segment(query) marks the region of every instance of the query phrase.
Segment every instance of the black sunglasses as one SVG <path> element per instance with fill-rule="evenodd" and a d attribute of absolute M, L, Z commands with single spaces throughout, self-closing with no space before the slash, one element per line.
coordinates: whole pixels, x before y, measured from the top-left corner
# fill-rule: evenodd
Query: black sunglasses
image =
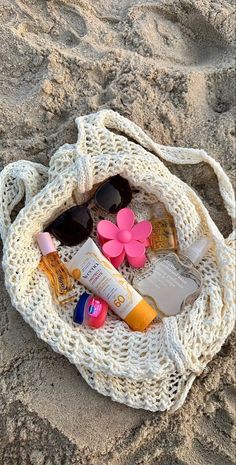
<path fill-rule="evenodd" d="M 53 235 L 64 245 L 71 246 L 75 246 L 89 237 L 93 228 L 93 221 L 88 207 L 89 201 L 86 204 L 74 206 L 67 210 L 54 220 L 51 224 L 47 226 L 45 230 Z M 104 184 L 100 185 L 93 196 L 93 201 L 96 206 L 110 213 L 116 213 L 121 209 L 126 207 L 132 201 L 132 192 L 128 181 L 119 175 L 117 175 L 107 180 Z"/>

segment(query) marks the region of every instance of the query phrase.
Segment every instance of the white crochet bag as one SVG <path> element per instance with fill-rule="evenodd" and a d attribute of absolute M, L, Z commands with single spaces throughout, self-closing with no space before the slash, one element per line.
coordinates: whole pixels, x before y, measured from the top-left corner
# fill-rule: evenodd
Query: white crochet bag
<path fill-rule="evenodd" d="M 0 174 L 0 230 L 4 245 L 3 263 L 6 286 L 14 306 L 42 339 L 56 351 L 64 355 L 74 364 L 91 387 L 115 400 L 136 408 L 142 408 L 154 411 L 177 408 L 181 406 L 195 378 L 218 351 L 233 328 L 234 322 L 234 234 L 225 240 L 197 195 L 188 185 L 170 173 L 160 159 L 181 164 L 193 164 L 204 161 L 210 164 L 218 177 L 220 191 L 229 215 L 233 218 L 235 212 L 233 189 L 221 166 L 202 150 L 161 146 L 155 143 L 137 126 L 111 110 L 103 110 L 97 113 L 75 119 L 79 131 L 77 144 L 64 144 L 51 158 L 49 168 L 29 161 L 19 161 L 6 166 Z M 163 201 L 175 220 L 180 248 L 185 248 L 204 235 L 212 236 L 213 245 L 207 255 L 200 263 L 199 269 L 203 276 L 203 288 L 201 294 L 192 306 L 187 306 L 181 314 L 155 323 L 144 333 L 132 331 L 111 312 L 104 327 L 98 330 L 75 326 L 72 321 L 73 305 L 67 310 L 54 303 L 47 278 L 38 269 L 40 254 L 34 236 L 50 218 L 54 218 L 73 203 L 72 194 L 76 195 L 78 204 L 88 197 L 92 186 L 118 173 L 128 179 L 134 191 L 131 205 L 139 220 L 148 217 L 150 204 L 158 199 Z M 57 242 L 59 253 L 64 261 L 69 260 L 80 247 L 63 247 Z M 17 203 L 24 197 L 26 204 L 11 226 L 10 214 Z M 122 271 L 131 283 L 139 271 L 123 266 Z M 94 211 L 94 220 L 101 218 L 102 212 Z M 154 253 L 148 253 L 151 262 L 157 258 Z M 78 284 L 78 294 L 83 288 Z"/>

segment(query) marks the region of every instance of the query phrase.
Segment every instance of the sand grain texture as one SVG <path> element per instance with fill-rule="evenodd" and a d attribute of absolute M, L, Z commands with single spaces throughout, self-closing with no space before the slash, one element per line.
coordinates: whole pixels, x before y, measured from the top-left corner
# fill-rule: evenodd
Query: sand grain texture
<path fill-rule="evenodd" d="M 50 157 L 61 144 L 76 141 L 74 117 L 104 108 L 112 108 L 141 126 L 156 141 L 164 144 L 200 147 L 220 161 L 233 181 L 235 174 L 234 146 L 235 140 L 235 79 L 233 47 L 235 22 L 233 1 L 208 0 L 180 1 L 99 0 L 92 2 L 85 0 L 0 0 L 0 107 L 1 167 L 16 159 L 29 159 L 47 164 Z M 156 414 L 135 410 L 116 404 L 94 392 L 86 385 L 74 367 L 40 341 L 11 306 L 1 274 L 0 289 L 1 300 L 0 317 L 0 415 L 0 463 L 4 465 L 87 465 L 235 465 L 235 445 L 233 441 L 233 427 L 235 416 L 234 362 L 233 339 L 232 335 L 221 351 L 195 383 L 183 408 L 174 414 Z M 199 194 L 225 236 L 231 232 L 231 225 L 219 195 L 217 183 L 211 169 L 202 164 L 194 167 L 169 167 L 172 171 L 188 181 Z"/>

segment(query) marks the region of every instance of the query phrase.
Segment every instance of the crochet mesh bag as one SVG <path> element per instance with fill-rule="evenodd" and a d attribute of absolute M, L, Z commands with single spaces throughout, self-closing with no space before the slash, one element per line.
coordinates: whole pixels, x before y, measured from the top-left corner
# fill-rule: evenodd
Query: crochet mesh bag
<path fill-rule="evenodd" d="M 219 164 L 201 150 L 163 146 L 155 143 L 137 126 L 111 110 L 103 110 L 97 113 L 77 118 L 78 143 L 61 146 L 50 160 L 49 168 L 29 161 L 18 161 L 5 167 L 0 175 L 0 232 L 4 244 L 3 265 L 5 273 L 5 283 L 13 305 L 41 339 L 45 341 L 56 351 L 64 355 L 73 363 L 90 386 L 101 393 L 130 406 L 154 411 L 178 408 L 182 405 L 194 379 L 218 351 L 233 328 L 235 316 L 233 303 L 234 295 L 234 232 L 225 240 L 198 196 L 188 185 L 170 173 L 161 160 L 182 164 L 195 164 L 203 161 L 210 164 L 218 177 L 220 191 L 229 214 L 233 219 L 235 211 L 233 190 L 229 180 Z M 91 196 L 93 186 L 118 173 L 128 179 L 133 190 L 132 206 L 139 221 L 148 218 L 151 204 L 159 200 L 164 202 L 175 221 L 180 249 L 185 248 L 204 235 L 213 237 L 213 245 L 198 267 L 203 276 L 203 286 L 201 294 L 193 305 L 185 307 L 182 313 L 155 323 L 145 332 L 134 332 L 111 312 L 108 316 L 105 326 L 95 331 L 86 327 L 77 327 L 72 320 L 74 303 L 66 311 L 53 301 L 47 277 L 40 272 L 38 267 L 41 256 L 35 240 L 36 234 L 50 218 L 54 218 L 74 203 L 74 197 L 79 204 Z M 81 245 L 74 247 L 63 247 L 55 240 L 60 255 L 65 262 L 73 256 Z M 125 277 L 132 283 L 140 270 L 122 265 L 121 270 Z M 25 195 L 25 205 L 12 224 L 10 216 L 13 209 Z M 102 218 L 103 212 L 92 209 L 95 222 Z M 149 252 L 149 263 L 156 261 L 155 253 Z M 78 295 L 85 289 L 77 282 Z"/>

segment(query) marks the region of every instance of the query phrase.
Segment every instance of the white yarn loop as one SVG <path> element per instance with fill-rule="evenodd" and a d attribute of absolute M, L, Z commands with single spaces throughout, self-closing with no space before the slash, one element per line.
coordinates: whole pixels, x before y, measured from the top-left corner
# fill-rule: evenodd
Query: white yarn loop
<path fill-rule="evenodd" d="M 14 208 L 23 198 L 25 195 L 25 204 L 46 184 L 48 177 L 48 168 L 40 164 L 28 161 L 21 160 L 14 163 L 9 164 L 2 170 L 0 178 L 0 233 L 3 241 L 6 239 L 7 233 L 11 223 L 11 214 Z"/>
<path fill-rule="evenodd" d="M 89 155 L 81 154 L 80 153 L 78 157 L 75 161 L 75 166 L 77 171 L 78 181 L 78 189 L 82 194 L 86 192 L 91 190 L 93 186 L 93 176 L 91 164 L 90 157 Z"/>
<path fill-rule="evenodd" d="M 198 196 L 189 186 L 170 173 L 161 159 L 181 164 L 205 162 L 211 165 L 218 178 L 220 191 L 226 207 L 233 220 L 235 216 L 235 203 L 232 185 L 220 165 L 202 150 L 187 148 L 167 147 L 157 144 L 136 125 L 112 110 L 103 110 L 97 113 L 77 118 L 78 140 L 76 144 L 64 144 L 51 158 L 49 168 L 27 161 L 19 161 L 6 166 L 0 174 L 0 231 L 4 244 L 3 266 L 5 273 L 5 283 L 14 306 L 42 339 L 56 351 L 66 356 L 78 369 L 90 386 L 115 400 L 137 408 L 142 408 L 154 411 L 180 408 L 195 378 L 218 351 L 233 328 L 235 319 L 234 306 L 234 259 L 235 231 L 225 240 Z M 203 288 L 200 296 L 192 305 L 185 308 L 181 314 L 155 323 L 144 333 L 130 331 L 127 324 L 110 314 L 104 327 L 95 331 L 91 329 L 74 325 L 72 320 L 73 304 L 69 304 L 67 309 L 62 308 L 54 302 L 47 278 L 38 269 L 40 255 L 34 236 L 50 219 L 57 216 L 67 206 L 72 206 L 75 198 L 79 204 L 90 197 L 93 186 L 118 173 L 127 178 L 134 190 L 131 206 L 140 220 L 148 216 L 150 203 L 161 200 L 174 217 L 180 248 L 185 248 L 201 236 L 212 236 L 213 244 L 207 255 L 200 263 L 199 269 L 203 277 Z M 80 246 L 71 248 L 58 245 L 59 254 L 65 262 L 71 258 Z M 11 226 L 11 212 L 25 195 L 25 205 Z M 123 266 L 122 273 L 132 283 L 140 271 Z M 96 209 L 91 209 L 95 224 L 105 213 Z M 77 282 L 78 296 L 84 289 Z M 95 227 L 92 237 L 96 240 Z M 153 253 L 148 258 L 155 260 Z M 113 216 L 105 215 L 113 221 Z"/>

